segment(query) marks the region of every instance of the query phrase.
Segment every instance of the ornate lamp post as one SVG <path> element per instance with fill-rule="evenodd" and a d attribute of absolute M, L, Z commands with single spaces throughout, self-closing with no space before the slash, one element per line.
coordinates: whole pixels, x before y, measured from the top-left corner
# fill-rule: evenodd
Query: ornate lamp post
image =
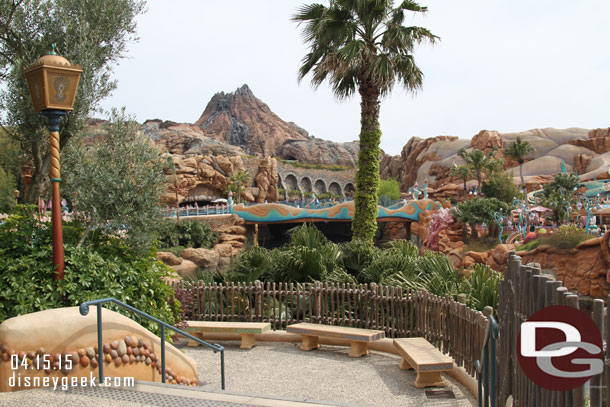
<path fill-rule="evenodd" d="M 18 199 L 20 195 L 20 191 L 16 189 L 13 192 L 13 194 L 15 199 L 15 203 L 17 206 L 18 202 Z"/>
<path fill-rule="evenodd" d="M 53 237 L 53 262 L 56 267 L 55 279 L 64 279 L 64 257 L 61 215 L 61 209 L 59 183 L 61 183 L 60 166 L 59 126 L 61 118 L 68 111 L 72 111 L 80 76 L 82 72 L 79 65 L 73 65 L 66 59 L 56 54 L 54 50 L 48 55 L 43 56 L 24 70 L 35 111 L 40 112 L 47 117 L 49 122 L 51 163 L 50 174 L 50 180 L 52 184 L 52 215 Z"/>

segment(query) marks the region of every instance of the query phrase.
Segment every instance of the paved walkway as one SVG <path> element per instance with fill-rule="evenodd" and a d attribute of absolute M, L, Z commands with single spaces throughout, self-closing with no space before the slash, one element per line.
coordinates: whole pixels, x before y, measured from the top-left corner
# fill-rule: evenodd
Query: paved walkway
<path fill-rule="evenodd" d="M 368 356 L 353 359 L 348 356 L 349 348 L 323 345 L 321 349 L 308 352 L 301 351 L 296 343 L 260 343 L 251 350 L 239 350 L 239 342 L 220 343 L 225 345 L 226 390 L 250 394 L 265 394 L 307 400 L 321 400 L 354 406 L 402 407 L 415 406 L 437 407 L 454 406 L 476 406 L 475 400 L 466 388 L 447 375 L 442 375 L 449 388 L 454 394 L 454 399 L 432 398 L 426 395 L 426 389 L 416 389 L 413 384 L 416 374 L 412 371 L 401 371 L 399 367 L 400 357 L 381 352 L 373 352 Z M 197 362 L 200 379 L 203 383 L 204 388 L 220 389 L 220 357 L 208 349 L 183 347 L 183 351 Z"/>
<path fill-rule="evenodd" d="M 226 383 L 227 391 L 220 391 L 220 366 L 219 355 L 202 348 L 181 348 L 197 362 L 203 387 L 199 388 L 151 383 L 137 383 L 134 388 L 71 388 L 67 390 L 38 389 L 9 393 L 0 393 L 0 407 L 60 406 L 65 407 L 137 407 L 148 406 L 171 407 L 240 407 L 253 406 L 276 407 L 327 407 L 331 406 L 358 407 L 378 406 L 383 407 L 425 407 L 476 406 L 475 400 L 468 391 L 447 375 L 444 379 L 455 398 L 433 398 L 423 389 L 417 389 L 412 385 L 416 375 L 411 371 L 399 371 L 399 356 L 373 352 L 368 356 L 356 359 L 348 357 L 348 349 L 344 347 L 323 346 L 323 349 L 310 352 L 300 351 L 297 344 L 275 343 L 259 344 L 251 350 L 240 350 L 237 342 L 225 343 Z"/>

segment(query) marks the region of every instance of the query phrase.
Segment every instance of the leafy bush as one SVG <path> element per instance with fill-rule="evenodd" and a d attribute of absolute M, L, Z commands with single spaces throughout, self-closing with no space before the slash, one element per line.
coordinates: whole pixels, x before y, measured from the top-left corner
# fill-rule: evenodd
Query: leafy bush
<path fill-rule="evenodd" d="M 575 226 L 572 225 L 568 226 L 562 226 L 552 234 L 540 237 L 541 244 L 547 244 L 558 249 L 572 249 L 582 242 L 593 238 L 593 236 L 586 234 L 586 231 Z"/>
<path fill-rule="evenodd" d="M 499 299 L 499 284 L 503 277 L 502 273 L 497 272 L 485 265 L 481 264 L 475 264 L 473 272 L 468 280 L 470 287 L 467 303 L 471 307 L 482 311 L 485 306 L 491 306 L 496 311 Z"/>
<path fill-rule="evenodd" d="M 228 277 L 230 281 L 243 282 L 252 282 L 256 280 L 262 280 L 269 276 L 272 272 L 273 265 L 271 257 L 268 250 L 259 246 L 255 246 L 243 251 L 230 265 L 228 273 Z"/>
<path fill-rule="evenodd" d="M 345 271 L 354 276 L 358 276 L 364 268 L 368 267 L 375 258 L 379 256 L 381 252 L 380 249 L 370 243 L 370 242 L 362 240 L 352 240 L 352 241 L 344 243 L 341 246 L 343 264 Z"/>
<path fill-rule="evenodd" d="M 106 234 L 99 230 L 94 231 L 81 247 L 76 247 L 77 240 L 84 230 L 84 226 L 76 222 L 66 222 L 64 227 L 65 263 L 65 280 L 53 281 L 54 270 L 52 259 L 51 223 L 38 221 L 34 216 L 35 207 L 20 205 L 0 226 L 0 292 L 4 293 L 0 306 L 0 321 L 16 316 L 52 308 L 76 306 L 85 301 L 107 297 L 113 297 L 173 325 L 180 312 L 180 304 L 175 300 L 173 290 L 162 280 L 169 275 L 169 268 L 157 260 L 154 252 L 143 253 L 127 245 L 124 239 Z M 109 308 L 124 314 L 151 330 L 158 331 L 157 325 L 123 309 L 108 304 Z"/>
<path fill-rule="evenodd" d="M 512 174 L 509 174 L 504 171 L 491 174 L 486 181 L 482 182 L 481 191 L 487 198 L 494 198 L 507 203 L 512 203 L 513 199 L 520 196 L 518 187 L 514 183 Z"/>
<path fill-rule="evenodd" d="M 159 242 L 161 247 L 168 248 L 181 246 L 185 247 L 202 248 L 211 248 L 218 240 L 218 234 L 212 230 L 207 223 L 199 221 L 185 221 L 177 222 L 173 220 L 165 219 L 157 225 L 157 233 Z"/>
<path fill-rule="evenodd" d="M 523 245 L 519 246 L 516 247 L 516 251 L 529 251 L 534 249 L 540 246 L 541 243 L 541 239 L 534 239 Z"/>
<path fill-rule="evenodd" d="M 394 177 L 389 179 L 384 179 L 380 180 L 379 189 L 379 198 L 384 196 L 392 200 L 396 200 L 400 199 L 400 183 Z"/>

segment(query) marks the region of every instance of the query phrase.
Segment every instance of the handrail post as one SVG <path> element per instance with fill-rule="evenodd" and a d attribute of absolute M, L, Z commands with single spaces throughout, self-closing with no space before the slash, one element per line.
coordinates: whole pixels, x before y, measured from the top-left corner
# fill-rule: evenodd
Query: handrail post
<path fill-rule="evenodd" d="M 162 383 L 166 383 L 166 365 L 165 344 L 165 325 L 161 324 L 161 347 L 162 369 Z"/>
<path fill-rule="evenodd" d="M 223 348 L 220 352 L 221 364 L 221 386 L 222 390 L 225 390 L 225 371 L 224 354 L 224 350 Z"/>
<path fill-rule="evenodd" d="M 102 303 L 97 304 L 97 328 L 98 350 L 98 356 L 99 378 L 99 383 L 102 384 L 104 379 L 103 367 L 104 359 L 103 345 L 102 334 Z"/>

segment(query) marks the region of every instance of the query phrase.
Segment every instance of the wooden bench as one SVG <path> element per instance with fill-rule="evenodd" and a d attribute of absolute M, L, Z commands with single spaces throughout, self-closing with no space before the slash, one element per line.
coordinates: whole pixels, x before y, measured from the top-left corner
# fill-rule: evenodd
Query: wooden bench
<path fill-rule="evenodd" d="M 256 340 L 254 335 L 268 331 L 272 328 L 269 323 L 241 322 L 224 322 L 202 321 L 188 321 L 188 326 L 185 331 L 197 337 L 202 338 L 202 333 L 236 333 L 241 335 L 241 349 L 250 349 L 256 345 Z M 189 340 L 188 346 L 197 347 L 199 344 L 193 340 Z"/>
<path fill-rule="evenodd" d="M 319 348 L 319 336 L 346 339 L 350 341 L 350 357 L 359 357 L 369 354 L 368 343 L 386 337 L 383 331 L 343 327 L 325 325 L 308 323 L 300 323 L 287 326 L 286 331 L 292 333 L 300 334 L 302 337 L 301 349 L 307 351 Z"/>
<path fill-rule="evenodd" d="M 416 388 L 444 386 L 440 372 L 453 369 L 453 359 L 443 354 L 425 339 L 420 337 L 415 338 L 408 338 L 394 339 L 393 344 L 403 358 L 400 368 L 401 370 L 414 369 L 418 373 L 414 384 Z"/>

